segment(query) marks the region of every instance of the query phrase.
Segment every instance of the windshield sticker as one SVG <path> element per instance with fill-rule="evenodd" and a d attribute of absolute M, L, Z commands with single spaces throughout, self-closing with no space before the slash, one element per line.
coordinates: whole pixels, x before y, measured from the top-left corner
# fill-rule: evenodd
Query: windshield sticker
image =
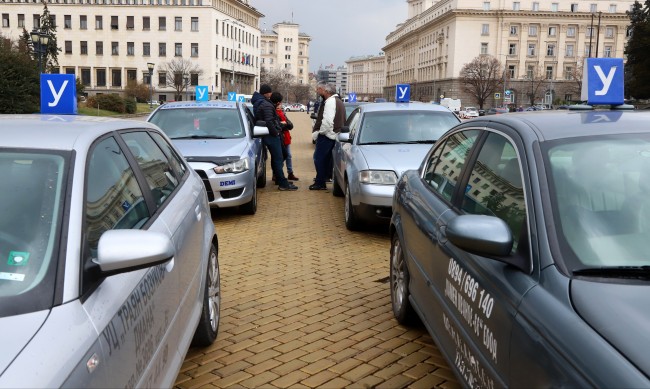
<path fill-rule="evenodd" d="M 27 265 L 29 259 L 30 253 L 26 252 L 12 251 L 10 251 L 8 259 L 7 264 L 11 266 L 23 266 Z"/>
<path fill-rule="evenodd" d="M 0 272 L 0 280 L 20 281 L 24 281 L 25 277 L 25 274 L 10 273 L 4 272 Z"/>

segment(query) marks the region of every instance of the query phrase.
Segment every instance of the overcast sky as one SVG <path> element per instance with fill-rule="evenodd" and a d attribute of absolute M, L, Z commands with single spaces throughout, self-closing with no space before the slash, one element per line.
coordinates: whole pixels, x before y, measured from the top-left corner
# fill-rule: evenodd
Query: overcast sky
<path fill-rule="evenodd" d="M 266 16 L 260 20 L 260 29 L 272 30 L 273 24 L 284 21 L 292 22 L 300 25 L 300 32 L 308 34 L 311 38 L 310 47 L 310 71 L 317 71 L 320 66 L 343 66 L 351 56 L 377 55 L 385 44 L 386 35 L 395 30 L 397 24 L 404 22 L 407 16 L 407 0 L 326 0 L 322 1 L 306 0 L 249 0 L 249 4 Z"/>

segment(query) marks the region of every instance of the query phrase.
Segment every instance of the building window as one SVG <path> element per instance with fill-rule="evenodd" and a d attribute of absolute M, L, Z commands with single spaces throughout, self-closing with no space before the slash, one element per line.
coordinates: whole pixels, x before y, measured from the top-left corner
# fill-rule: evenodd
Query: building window
<path fill-rule="evenodd" d="M 33 29 L 39 29 L 40 27 L 40 15 L 38 14 L 33 14 Z"/>
<path fill-rule="evenodd" d="M 537 36 L 538 32 L 538 26 L 536 25 L 530 25 L 529 28 L 529 36 Z"/>
<path fill-rule="evenodd" d="M 518 34 L 518 26 L 510 26 L 510 35 L 513 36 L 517 36 Z"/>
<path fill-rule="evenodd" d="M 166 29 L 166 17 L 160 17 L 158 18 L 159 28 L 157 28 L 161 31 L 165 31 Z"/>
<path fill-rule="evenodd" d="M 199 18 L 197 17 L 191 17 L 191 31 L 199 31 Z"/>
<path fill-rule="evenodd" d="M 614 36 L 614 28 L 612 27 L 606 27 L 605 33 L 605 37 L 608 38 L 613 38 Z"/>
<path fill-rule="evenodd" d="M 134 50 L 134 42 L 127 42 L 127 56 L 133 56 L 135 55 Z"/>
<path fill-rule="evenodd" d="M 85 15 L 81 15 L 80 18 L 80 29 L 82 30 L 86 30 L 87 28 L 87 16 Z"/>
<path fill-rule="evenodd" d="M 159 72 L 158 77 L 158 86 L 162 86 L 162 87 L 166 86 L 166 73 L 164 72 Z"/>
<path fill-rule="evenodd" d="M 486 43 L 482 42 L 480 48 L 480 54 L 488 54 L 488 43 Z"/>
<path fill-rule="evenodd" d="M 597 11 L 597 4 L 593 3 L 591 4 L 590 5 L 590 12 L 592 13 L 596 13 Z"/>
<path fill-rule="evenodd" d="M 96 55 L 100 56 L 103 55 L 103 41 L 96 41 Z"/>
<path fill-rule="evenodd" d="M 609 12 L 612 13 L 616 13 L 617 8 L 615 4 L 610 4 L 609 7 Z"/>
<path fill-rule="evenodd" d="M 127 72 L 127 84 L 131 81 L 136 81 L 137 77 L 137 73 L 136 70 L 130 69 L 128 69 Z"/>
<path fill-rule="evenodd" d="M 516 55 L 517 53 L 517 44 L 515 43 L 510 43 L 509 45 L 509 49 L 508 54 L 511 55 Z"/>
<path fill-rule="evenodd" d="M 134 16 L 127 16 L 127 27 L 126 25 L 127 30 L 133 30 L 134 28 Z"/>
<path fill-rule="evenodd" d="M 551 11 L 554 12 L 558 12 L 558 3 L 552 3 L 551 6 Z"/>
<path fill-rule="evenodd" d="M 531 65 L 530 64 L 527 68 L 527 75 L 526 75 L 528 79 L 532 80 L 534 75 L 534 67 Z"/>
<path fill-rule="evenodd" d="M 148 42 L 143 42 L 143 56 L 150 56 L 150 43 Z"/>
<path fill-rule="evenodd" d="M 516 66 L 514 65 L 508 65 L 508 74 L 510 79 L 512 79 L 516 78 Z"/>
<path fill-rule="evenodd" d="M 594 34 L 594 28 L 592 27 L 588 27 L 586 28 L 585 37 L 587 37 L 588 38 L 593 36 Z"/>
<path fill-rule="evenodd" d="M 166 55 L 166 43 L 159 43 L 159 56 L 161 57 L 165 57 Z"/>
<path fill-rule="evenodd" d="M 552 26 L 548 28 L 548 36 L 552 36 L 552 37 L 556 36 L 557 31 L 557 27 L 553 26 Z"/>
<path fill-rule="evenodd" d="M 95 29 L 98 30 L 102 30 L 103 28 L 103 21 L 102 16 L 95 16 Z"/>
<path fill-rule="evenodd" d="M 182 43 L 175 43 L 175 56 L 183 57 L 182 56 Z"/>
<path fill-rule="evenodd" d="M 80 54 L 82 55 L 86 55 L 88 54 L 88 50 L 87 41 L 80 41 Z"/>
<path fill-rule="evenodd" d="M 519 11 L 520 9 L 520 3 L 519 1 L 515 1 L 514 3 L 513 1 L 513 8 L 511 8 L 515 11 Z"/>
<path fill-rule="evenodd" d="M 18 27 L 21 28 L 25 28 L 25 19 L 24 14 L 18 14 Z"/>
<path fill-rule="evenodd" d="M 481 35 L 489 35 L 489 24 L 482 24 L 481 31 Z"/>
<path fill-rule="evenodd" d="M 111 29 L 113 30 L 117 30 L 118 28 L 118 16 L 111 16 Z"/>
<path fill-rule="evenodd" d="M 535 54 L 536 45 L 533 43 L 529 43 L 528 46 L 527 55 L 530 56 L 534 56 Z"/>
<path fill-rule="evenodd" d="M 568 57 L 573 57 L 574 55 L 574 45 L 572 44 L 567 44 L 566 47 L 565 56 Z"/>
<path fill-rule="evenodd" d="M 191 43 L 191 57 L 198 57 L 199 55 L 199 50 L 198 43 Z"/>
<path fill-rule="evenodd" d="M 191 73 L 190 76 L 190 85 L 195 86 L 199 85 L 198 84 L 199 77 L 198 73 Z"/>
<path fill-rule="evenodd" d="M 591 57 L 591 53 L 592 49 L 590 45 L 588 44 L 585 45 L 584 56 L 587 57 Z"/>
<path fill-rule="evenodd" d="M 549 56 L 555 56 L 555 44 L 548 44 L 547 47 L 547 51 L 546 55 Z"/>
<path fill-rule="evenodd" d="M 147 30 L 146 31 L 150 30 L 150 17 L 146 16 L 142 19 L 143 26 L 143 30 Z"/>
<path fill-rule="evenodd" d="M 612 57 L 612 46 L 604 46 L 604 48 L 603 57 L 610 58 Z"/>
<path fill-rule="evenodd" d="M 572 12 L 578 12 L 578 4 L 576 3 L 572 3 L 570 6 L 571 13 Z"/>
<path fill-rule="evenodd" d="M 567 66 L 566 68 L 565 66 L 564 79 L 567 80 L 572 80 L 573 78 L 573 67 L 569 66 Z"/>
<path fill-rule="evenodd" d="M 182 31 L 182 17 L 175 17 L 175 31 Z"/>
<path fill-rule="evenodd" d="M 539 2 L 533 2 L 532 5 L 532 11 L 539 11 Z"/>
<path fill-rule="evenodd" d="M 106 70 L 104 69 L 96 69 L 96 85 L 102 87 L 106 86 Z"/>
<path fill-rule="evenodd" d="M 111 76 L 112 82 L 111 80 L 111 85 L 115 87 L 119 87 L 122 85 L 121 78 L 121 70 L 119 69 L 112 69 L 111 72 Z"/>
<path fill-rule="evenodd" d="M 572 26 L 568 26 L 570 27 L 567 27 L 567 37 L 575 37 L 576 33 L 576 27 Z"/>
<path fill-rule="evenodd" d="M 64 15 L 64 29 L 70 29 L 72 28 L 71 15 Z M 4 19 L 4 13 L 3 15 L 3 21 Z"/>
<path fill-rule="evenodd" d="M 553 67 L 551 66 L 547 66 L 546 69 L 546 79 L 553 79 Z"/>
<path fill-rule="evenodd" d="M 90 86 L 90 81 L 91 83 L 90 76 L 90 69 L 81 69 L 81 83 L 85 86 Z"/>
<path fill-rule="evenodd" d="M 117 42 L 111 42 L 111 54 L 114 55 L 119 55 L 119 43 Z"/>
<path fill-rule="evenodd" d="M 485 11 L 489 11 L 490 9 L 490 2 L 483 2 L 483 10 Z"/>
<path fill-rule="evenodd" d="M 72 54 L 72 41 L 65 41 L 65 54 Z"/>
<path fill-rule="evenodd" d="M 216 45 L 215 48 L 215 58 L 217 58 L 218 60 L 219 56 L 219 45 Z"/>

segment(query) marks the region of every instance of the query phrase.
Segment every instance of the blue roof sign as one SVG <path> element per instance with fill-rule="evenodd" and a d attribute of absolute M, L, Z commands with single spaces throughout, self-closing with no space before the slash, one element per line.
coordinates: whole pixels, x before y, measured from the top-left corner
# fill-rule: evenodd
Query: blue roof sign
<path fill-rule="evenodd" d="M 195 91 L 195 97 L 196 101 L 208 101 L 209 99 L 208 87 L 206 86 L 196 86 Z"/>
<path fill-rule="evenodd" d="M 581 98 L 591 105 L 605 104 L 616 105 L 624 104 L 624 64 L 622 58 L 586 58 L 583 67 L 583 80 Z"/>
<path fill-rule="evenodd" d="M 410 100 L 410 84 L 397 84 L 396 87 L 396 92 L 395 101 L 398 102 L 409 102 Z"/>
<path fill-rule="evenodd" d="M 77 114 L 76 82 L 74 74 L 42 74 L 40 76 L 41 113 L 46 114 Z"/>

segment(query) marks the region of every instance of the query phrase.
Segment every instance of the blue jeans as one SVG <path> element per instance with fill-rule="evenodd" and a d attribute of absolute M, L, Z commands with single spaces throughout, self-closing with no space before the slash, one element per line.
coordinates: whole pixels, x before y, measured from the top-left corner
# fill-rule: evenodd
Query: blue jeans
<path fill-rule="evenodd" d="M 271 167 L 274 175 L 276 179 L 276 183 L 281 187 L 287 187 L 289 183 L 284 175 L 283 170 L 283 160 L 281 139 L 279 136 L 275 136 L 267 135 L 262 138 L 262 142 L 267 148 L 270 154 L 271 158 Z"/>
<path fill-rule="evenodd" d="M 288 145 L 284 145 L 283 147 L 285 148 L 286 152 L 286 156 L 285 161 L 287 169 L 287 173 L 290 174 L 294 173 L 293 172 L 292 161 L 292 157 L 291 153 L 290 144 Z"/>
<path fill-rule="evenodd" d="M 318 135 L 316 142 L 315 149 L 313 157 L 316 171 L 316 175 L 315 184 L 319 186 L 326 186 L 326 181 L 331 174 L 332 168 L 332 153 L 335 143 L 335 141 L 323 135 Z"/>

